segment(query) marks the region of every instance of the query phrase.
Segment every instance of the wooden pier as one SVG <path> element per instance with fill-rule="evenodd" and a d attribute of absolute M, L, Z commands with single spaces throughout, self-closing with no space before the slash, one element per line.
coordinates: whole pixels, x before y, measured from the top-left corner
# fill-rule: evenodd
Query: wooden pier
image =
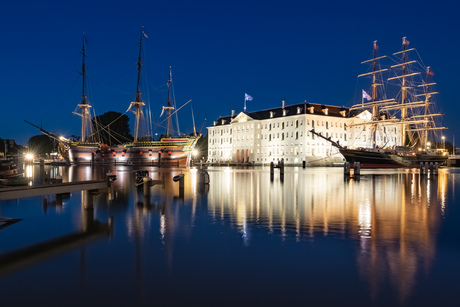
<path fill-rule="evenodd" d="M 101 190 L 106 189 L 110 186 L 110 180 L 91 180 L 89 181 L 84 181 L 61 183 L 55 183 L 36 186 L 28 186 L 8 187 L 4 187 L 0 188 L 0 200 L 16 199 L 21 198 L 38 196 L 45 195 L 56 194 L 54 195 L 70 193 L 72 192 L 85 190 L 90 191 L 97 191 Z"/>

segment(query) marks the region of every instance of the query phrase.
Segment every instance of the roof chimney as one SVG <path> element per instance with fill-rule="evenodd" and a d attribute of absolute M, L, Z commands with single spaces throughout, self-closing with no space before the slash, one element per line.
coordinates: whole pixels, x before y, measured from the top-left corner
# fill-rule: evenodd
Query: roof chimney
<path fill-rule="evenodd" d="M 284 110 L 285 106 L 285 100 L 282 100 L 282 107 Z"/>
<path fill-rule="evenodd" d="M 231 110 L 231 116 L 233 117 L 235 114 L 235 110 Z"/>

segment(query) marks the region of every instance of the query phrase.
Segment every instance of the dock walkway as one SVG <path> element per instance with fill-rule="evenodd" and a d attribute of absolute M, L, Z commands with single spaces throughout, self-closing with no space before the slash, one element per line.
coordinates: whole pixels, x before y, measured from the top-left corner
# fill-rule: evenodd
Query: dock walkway
<path fill-rule="evenodd" d="M 36 186 L 28 186 L 6 187 L 0 187 L 0 200 L 16 199 L 21 198 L 45 195 L 54 194 L 61 194 L 70 193 L 75 191 L 90 190 L 96 190 L 105 189 L 109 187 L 109 180 L 91 180 L 89 181 L 84 181 L 61 183 L 55 183 Z"/>

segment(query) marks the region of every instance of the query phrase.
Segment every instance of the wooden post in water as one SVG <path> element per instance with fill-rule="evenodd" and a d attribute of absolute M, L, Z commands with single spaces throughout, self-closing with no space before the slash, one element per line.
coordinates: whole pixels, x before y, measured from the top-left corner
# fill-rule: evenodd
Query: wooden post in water
<path fill-rule="evenodd" d="M 279 164 L 280 172 L 280 178 L 281 182 L 284 182 L 284 158 L 282 158 Z"/>
<path fill-rule="evenodd" d="M 179 196 L 180 198 L 184 198 L 184 174 L 180 174 L 173 177 L 173 181 L 175 182 L 179 182 Z"/>
<path fill-rule="evenodd" d="M 423 174 L 424 167 L 423 162 L 420 162 L 420 174 Z"/>
<path fill-rule="evenodd" d="M 359 176 L 360 174 L 360 162 L 355 162 L 354 165 L 354 176 Z"/>
<path fill-rule="evenodd" d="M 270 180 L 273 181 L 274 179 L 274 162 L 272 162 L 274 161 L 270 162 Z"/>
<path fill-rule="evenodd" d="M 348 176 L 349 174 L 350 176 L 350 164 L 349 162 L 345 162 L 344 165 L 344 175 Z"/>

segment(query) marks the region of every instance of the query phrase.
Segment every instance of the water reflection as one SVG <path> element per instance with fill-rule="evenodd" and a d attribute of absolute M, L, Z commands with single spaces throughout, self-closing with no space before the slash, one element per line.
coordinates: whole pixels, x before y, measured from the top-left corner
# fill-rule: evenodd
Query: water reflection
<path fill-rule="evenodd" d="M 361 274 L 369 281 L 372 296 L 376 297 L 383 282 L 388 280 L 397 291 L 401 302 L 405 301 L 414 288 L 417 273 L 430 268 L 434 256 L 437 233 L 445 208 L 447 173 L 443 172 L 436 176 L 421 176 L 417 173 L 409 171 L 382 175 L 362 175 L 359 181 L 345 180 L 338 173 L 317 171 L 306 176 L 295 173 L 284 177 L 284 184 L 279 181 L 271 184 L 267 174 L 260 172 L 231 171 L 211 173 L 212 182 L 209 193 L 208 210 L 214 220 L 229 220 L 237 226 L 245 244 L 250 244 L 250 237 L 248 233 L 248 224 L 266 227 L 271 234 L 277 235 L 284 239 L 294 237 L 298 240 L 320 236 L 329 236 L 350 237 L 360 242 L 357 260 Z"/>
<path fill-rule="evenodd" d="M 152 186 L 146 194 L 143 187 L 135 188 L 134 171 L 131 167 L 118 166 L 42 167 L 35 166 L 25 171 L 34 178 L 34 184 L 41 184 L 45 175 L 51 178 L 62 175 L 62 182 L 92 179 L 104 180 L 108 173 L 116 175 L 117 179 L 108 191 L 97 193 L 86 191 L 64 196 L 44 196 L 43 215 L 57 213 L 61 219 L 69 215 L 76 231 L 88 233 L 99 220 L 105 221 L 110 215 L 115 217 L 114 245 L 119 247 L 117 254 L 113 256 L 106 239 L 106 252 L 99 250 L 102 255 L 91 256 L 87 241 L 79 245 L 82 254 L 81 275 L 85 280 L 86 259 L 104 258 L 117 264 L 120 279 L 136 285 L 136 297 L 149 297 L 148 285 L 168 279 L 169 284 L 180 285 L 182 278 L 189 288 L 197 276 L 187 276 L 188 269 L 200 276 L 213 273 L 219 267 L 202 260 L 203 256 L 224 256 L 214 251 L 225 244 L 233 238 L 228 236 L 213 236 L 214 223 L 234 234 L 238 233 L 238 244 L 231 252 L 247 255 L 249 250 L 255 253 L 257 240 L 269 242 L 270 247 L 280 240 L 288 251 L 298 251 L 297 247 L 310 244 L 323 238 L 332 239 L 332 245 L 342 242 L 353 242 L 353 260 L 342 264 L 354 269 L 365 280 L 369 288 L 365 295 L 377 300 L 390 284 L 403 305 L 414 292 L 418 276 L 431 269 L 435 257 L 437 234 L 447 207 L 448 173 L 442 169 L 438 175 L 420 176 L 417 171 L 376 171 L 362 175 L 358 180 L 344 178 L 341 170 L 333 168 L 287 169 L 283 180 L 276 173 L 273 182 L 267 169 L 208 169 L 211 185 L 199 185 L 196 170 L 146 168 L 154 180 L 164 179 L 165 184 Z M 235 268 L 246 262 L 251 264 L 234 273 L 243 286 L 248 286 L 241 277 L 258 266 L 265 253 L 239 259 L 238 266 L 230 261 L 224 265 Z M 292 265 L 304 279 L 310 273 L 315 284 L 325 272 L 316 272 L 306 265 L 311 261 L 306 255 L 305 263 L 296 263 Z M 182 192 L 172 178 L 182 172 L 185 176 L 185 185 Z M 211 278 L 229 287 L 236 284 L 225 283 L 226 277 L 218 275 Z M 289 288 L 299 283 L 294 279 L 285 281 Z M 338 248 L 336 258 L 341 258 L 342 249 Z M 105 279 L 92 281 L 93 284 L 104 283 Z M 250 276 L 247 280 L 263 281 Z"/>

